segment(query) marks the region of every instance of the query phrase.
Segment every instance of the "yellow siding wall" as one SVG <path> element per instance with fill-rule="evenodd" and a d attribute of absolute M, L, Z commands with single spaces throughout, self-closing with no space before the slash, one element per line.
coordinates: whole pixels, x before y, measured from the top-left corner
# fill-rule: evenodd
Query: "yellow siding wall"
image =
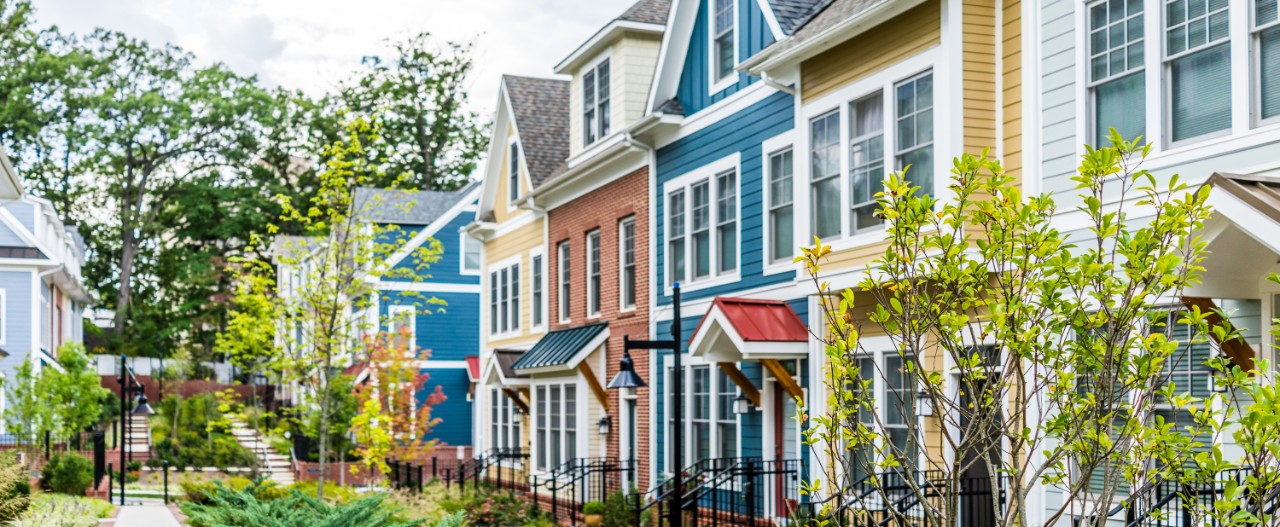
<path fill-rule="evenodd" d="M 1001 54 L 1002 60 L 1003 156 L 1003 163 L 1009 174 L 1021 181 L 1022 172 L 1022 88 L 1021 11 L 1021 4 L 1019 0 L 1001 0 L 1002 18 L 1002 33 Z"/>
<path fill-rule="evenodd" d="M 984 148 L 992 148 L 995 153 L 997 120 L 996 111 L 996 44 L 995 40 L 996 0 L 962 0 L 962 15 L 963 77 L 963 112 L 965 135 L 964 150 L 978 155 Z"/>
<path fill-rule="evenodd" d="M 532 316 L 531 259 L 528 251 L 543 246 L 544 230 L 544 218 L 537 218 L 525 225 L 487 242 L 485 246 L 485 259 L 488 265 L 506 260 L 515 255 L 520 255 L 520 334 L 492 340 L 488 334 L 488 306 L 490 289 L 488 270 L 482 275 L 482 306 L 484 325 L 482 329 L 483 347 L 491 348 L 517 345 L 536 341 L 544 331 L 531 332 Z M 544 282 L 546 270 L 544 267 Z"/>
<path fill-rule="evenodd" d="M 510 160 L 510 140 L 515 134 L 515 127 L 509 127 L 508 132 L 503 144 L 499 177 L 496 187 L 493 208 L 494 219 L 497 223 L 501 223 L 524 214 L 528 214 L 528 211 L 515 208 L 509 199 L 508 187 Z M 523 173 L 519 180 L 521 196 L 528 191 L 528 179 Z M 497 261 L 489 257 L 488 261 Z"/>
<path fill-rule="evenodd" d="M 837 46 L 801 64 L 801 74 L 803 92 L 802 99 L 806 102 L 823 96 L 839 88 L 940 43 L 941 13 L 939 0 L 930 0 Z"/>

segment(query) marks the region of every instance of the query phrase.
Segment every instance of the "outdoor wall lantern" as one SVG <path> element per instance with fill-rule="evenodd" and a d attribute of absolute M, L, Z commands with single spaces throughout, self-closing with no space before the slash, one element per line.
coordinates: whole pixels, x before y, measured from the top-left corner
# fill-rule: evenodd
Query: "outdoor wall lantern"
<path fill-rule="evenodd" d="M 752 405 L 751 401 L 743 394 L 740 394 L 734 401 L 734 413 L 740 415 L 747 414 L 751 411 Z"/>
<path fill-rule="evenodd" d="M 598 426 L 598 430 L 600 435 L 608 435 L 610 431 L 611 427 L 611 416 L 605 415 L 604 417 L 600 418 L 597 424 Z"/>
<path fill-rule="evenodd" d="M 916 405 L 918 414 L 926 417 L 934 415 L 933 401 L 928 391 L 922 388 L 917 394 L 916 397 L 918 404 Z"/>

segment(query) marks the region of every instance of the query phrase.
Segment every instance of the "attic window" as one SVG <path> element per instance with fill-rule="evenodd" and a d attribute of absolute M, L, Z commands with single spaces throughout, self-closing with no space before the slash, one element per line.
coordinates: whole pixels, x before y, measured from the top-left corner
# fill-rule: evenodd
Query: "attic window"
<path fill-rule="evenodd" d="M 587 71 L 583 78 L 583 118 L 584 146 L 593 143 L 597 140 L 610 134 L 610 64 L 607 58 Z"/>
<path fill-rule="evenodd" d="M 736 62 L 735 35 L 735 9 L 734 0 L 715 0 L 713 7 L 713 55 L 714 81 L 719 82 L 733 75 Z"/>
<path fill-rule="evenodd" d="M 513 202 L 517 200 L 519 193 L 519 144 L 514 142 L 510 144 L 508 179 L 509 192 L 509 200 Z"/>

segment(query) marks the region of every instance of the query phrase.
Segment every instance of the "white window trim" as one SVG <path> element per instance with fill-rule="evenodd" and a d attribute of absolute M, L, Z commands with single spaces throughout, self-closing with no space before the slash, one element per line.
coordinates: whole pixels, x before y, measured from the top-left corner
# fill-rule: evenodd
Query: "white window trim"
<path fill-rule="evenodd" d="M 858 358 L 871 357 L 877 366 L 877 371 L 873 373 L 872 389 L 875 402 L 874 409 L 879 423 L 878 427 L 883 431 L 887 416 L 887 409 L 884 403 L 888 400 L 887 393 L 887 382 L 882 374 L 886 357 L 891 356 L 900 356 L 897 345 L 891 337 L 885 336 L 862 337 L 859 343 L 861 348 L 870 352 L 859 351 L 854 357 Z M 922 451 L 921 455 L 917 456 L 917 468 L 922 470 L 927 469 L 926 462 L 928 457 L 923 451 L 927 449 L 924 436 L 918 436 L 917 440 Z M 874 439 L 877 452 L 883 455 L 884 451 L 885 434 L 881 433 Z M 925 424 L 925 417 L 914 411 L 916 419 L 916 429 L 918 434 L 923 432 Z M 919 354 L 914 354 L 915 360 L 919 361 Z M 845 478 L 846 474 L 840 474 L 841 479 Z"/>
<path fill-rule="evenodd" d="M 637 234 L 636 229 L 636 215 L 630 215 L 617 221 L 618 281 L 618 300 L 619 312 L 634 312 L 638 303 L 640 293 L 639 286 L 640 273 L 639 256 L 639 247 L 636 243 Z M 636 271 L 633 280 L 633 301 L 631 305 L 626 305 L 624 292 L 625 276 L 625 252 L 624 225 L 632 225 L 633 265 Z"/>
<path fill-rule="evenodd" d="M 839 159 L 841 204 L 840 237 L 822 240 L 836 252 L 883 242 L 889 226 L 882 230 L 868 230 L 850 235 L 850 169 L 849 165 L 850 103 L 878 91 L 885 97 L 884 118 L 884 159 L 886 175 L 896 171 L 896 98 L 893 92 L 896 84 L 932 70 L 934 81 L 934 167 L 932 195 L 939 196 L 946 192 L 950 165 L 947 161 L 953 156 L 956 145 L 951 135 L 954 114 L 945 91 L 937 88 L 945 85 L 951 73 L 942 62 L 945 56 L 941 48 L 934 46 L 807 104 L 800 111 L 794 150 L 797 154 L 793 167 L 793 186 L 804 190 L 802 194 L 796 194 L 794 214 L 797 233 L 805 233 L 797 240 L 806 240 L 812 229 L 812 220 L 809 122 L 834 110 L 840 113 Z"/>
<path fill-rule="evenodd" d="M 474 276 L 478 276 L 483 268 L 483 248 L 484 244 L 479 240 L 468 235 L 465 230 L 459 231 L 459 250 L 460 254 L 459 271 L 460 275 Z M 467 269 L 466 262 L 466 246 L 468 238 L 480 246 L 479 260 L 475 269 Z"/>
<path fill-rule="evenodd" d="M 707 5 L 707 31 L 708 57 L 707 68 L 709 95 L 715 95 L 738 83 L 740 74 L 736 69 L 720 80 L 716 80 L 716 73 L 715 18 L 715 0 L 708 0 Z M 740 61 L 740 49 L 742 37 L 740 30 L 740 0 L 731 0 L 733 7 L 733 39 L 734 57 L 733 61 L 736 68 Z"/>
<path fill-rule="evenodd" d="M 586 296 L 585 300 L 586 316 L 588 320 L 600 318 L 604 301 L 602 292 L 596 289 L 603 289 L 603 255 L 601 249 L 603 238 L 601 228 L 595 228 L 585 233 L 583 237 L 584 242 L 584 277 Z M 592 252 L 592 239 L 593 235 L 595 240 L 594 244 L 595 252 L 598 258 L 597 264 L 599 271 L 596 277 L 600 280 L 600 285 L 593 287 L 592 282 L 591 258 Z M 593 295 L 598 295 L 598 301 L 595 307 L 595 311 L 592 311 L 592 301 Z"/>
<path fill-rule="evenodd" d="M 1256 50 L 1252 24 L 1253 0 L 1229 0 L 1228 36 L 1231 78 L 1231 125 L 1226 131 L 1202 135 L 1173 143 L 1166 115 L 1168 102 L 1164 32 L 1165 0 L 1144 0 L 1144 61 L 1147 109 L 1144 138 L 1153 148 L 1143 165 L 1150 170 L 1162 169 L 1223 152 L 1255 147 L 1259 144 L 1280 139 L 1280 118 L 1258 122 L 1259 106 L 1254 102 L 1259 93 L 1257 89 Z M 1089 109 L 1088 44 L 1088 31 L 1077 31 L 1075 43 L 1075 107 L 1077 115 L 1088 115 Z M 1088 27 L 1088 4 L 1076 3 L 1075 22 L 1078 28 Z M 1091 123 L 1084 119 L 1076 119 L 1075 130 L 1077 139 L 1092 137 Z M 1084 141 L 1077 141 L 1076 155 L 1084 155 Z"/>
<path fill-rule="evenodd" d="M 590 439 L 584 435 L 595 430 L 586 430 L 588 408 L 581 403 L 584 399 L 584 387 L 578 378 L 561 377 L 533 383 L 530 388 L 532 402 L 531 409 L 531 423 L 532 433 L 530 437 L 531 454 L 533 459 L 532 470 L 535 474 L 548 474 L 559 465 L 552 465 L 542 458 L 541 446 L 537 438 L 538 434 L 536 415 L 538 408 L 537 394 L 540 388 L 545 388 L 549 399 L 551 386 L 559 386 L 561 390 L 561 427 L 555 430 L 551 422 L 550 409 L 546 417 L 548 438 L 553 431 L 564 433 L 565 403 L 569 400 L 564 394 L 564 387 L 575 386 L 575 417 L 574 422 L 575 444 L 570 446 L 564 441 L 562 435 L 560 464 L 576 458 L 586 457 Z M 547 471 L 539 467 L 546 464 Z"/>
<path fill-rule="evenodd" d="M 533 264 L 534 258 L 541 258 L 541 275 L 540 279 L 536 285 L 540 286 L 542 294 L 540 305 L 532 305 L 530 327 L 531 331 L 539 332 L 547 327 L 548 315 L 549 293 L 547 286 L 549 282 L 547 278 L 548 272 L 548 261 L 542 247 L 538 247 L 529 251 L 529 268 L 530 302 L 534 301 L 533 291 L 534 281 Z M 532 318 L 533 310 L 538 310 L 540 317 L 540 323 L 534 324 Z"/>
<path fill-rule="evenodd" d="M 518 171 L 514 178 L 517 187 L 516 190 L 507 189 L 507 195 L 503 197 L 508 198 L 508 207 L 511 211 L 516 209 L 515 203 L 521 195 L 519 187 L 521 183 L 520 173 L 524 171 L 523 149 L 518 146 L 518 138 L 513 135 L 508 138 L 506 149 L 506 155 L 509 156 L 513 145 L 516 145 Z M 512 175 L 508 173 L 506 176 L 506 181 L 509 186 L 512 182 Z M 509 171 L 511 164 L 511 160 L 507 158 L 505 168 Z M 510 199 L 514 191 L 516 198 L 517 199 Z"/>
<path fill-rule="evenodd" d="M 586 142 L 586 136 L 587 124 L 585 120 L 585 99 L 580 99 L 576 118 L 580 124 L 580 134 L 577 140 L 581 142 L 583 149 L 596 145 L 601 144 L 603 140 L 616 132 L 615 121 L 611 118 L 614 111 L 614 90 L 613 81 L 615 77 L 615 66 L 611 60 L 611 50 L 606 50 L 579 69 L 579 89 L 585 85 L 586 76 L 587 72 L 594 72 L 596 83 L 594 90 L 594 109 L 597 113 L 596 118 L 597 125 L 595 131 L 597 135 L 594 141 Z M 597 68 L 605 61 L 610 62 L 609 67 L 610 73 L 609 86 L 610 98 L 610 129 L 608 135 L 600 134 L 599 124 L 600 120 L 599 111 L 599 85 Z M 578 92 L 580 98 L 582 90 Z"/>
<path fill-rule="evenodd" d="M 484 277 L 491 277 L 494 272 L 501 274 L 502 270 L 517 266 L 517 273 L 523 270 L 524 265 L 520 254 L 518 254 L 500 261 L 491 264 L 485 269 Z M 497 340 L 517 336 L 521 334 L 522 327 L 518 320 L 521 314 L 521 310 L 517 309 L 515 314 L 518 322 L 508 324 L 508 330 L 502 331 L 500 321 L 496 332 L 489 332 L 486 325 L 486 330 L 490 340 Z M 487 296 L 492 290 L 490 284 L 486 283 L 481 289 Z M 489 307 L 493 299 L 487 299 L 483 306 L 484 312 L 489 314 Z M 501 309 L 506 309 L 499 303 L 499 320 L 501 316 Z M 520 290 L 514 293 L 519 296 Z M 523 283 L 524 279 L 519 281 Z M 501 283 L 498 288 L 501 289 Z"/>
<path fill-rule="evenodd" d="M 1256 25 L 1256 4 L 1259 0 L 1252 0 L 1249 4 L 1248 16 L 1249 48 L 1249 80 L 1251 125 L 1255 128 L 1280 123 L 1280 114 L 1264 119 L 1262 115 L 1261 59 L 1261 33 L 1280 27 L 1280 15 L 1276 20 L 1260 25 Z"/>
<path fill-rule="evenodd" d="M 685 190 L 685 265 L 686 277 L 681 282 L 683 291 L 688 292 L 740 281 L 742 270 L 742 175 L 739 151 L 707 164 L 663 183 L 662 197 L 668 205 L 664 210 L 664 230 L 663 243 L 668 244 L 664 253 L 666 261 L 664 269 L 665 277 L 664 294 L 671 296 L 673 276 L 670 261 L 668 234 L 671 214 L 669 197 L 674 192 L 681 189 Z M 737 209 L 736 218 L 738 263 L 734 270 L 726 273 L 718 273 L 718 211 L 716 205 L 716 177 L 727 170 L 734 170 L 736 175 L 737 195 L 735 203 Z M 704 181 L 709 183 L 708 222 L 710 249 L 709 278 L 693 279 L 692 228 L 693 186 Z"/>
<path fill-rule="evenodd" d="M 735 452 L 729 453 L 719 452 L 718 412 L 719 369 L 713 364 L 686 354 L 681 356 L 683 373 L 682 379 L 684 387 L 682 392 L 685 396 L 683 402 L 683 435 L 685 442 L 683 446 L 683 464 L 689 465 L 697 461 L 697 448 L 693 440 L 693 419 L 694 399 L 692 395 L 693 369 L 699 367 L 706 367 L 710 370 L 709 435 L 711 458 L 742 457 L 743 442 L 741 438 L 743 427 L 743 415 L 729 410 L 734 417 L 739 435 Z M 664 393 L 656 395 L 661 398 L 671 397 L 671 387 L 674 382 L 673 356 L 668 354 L 663 356 L 660 372 L 664 377 Z M 665 405 L 668 409 L 663 417 L 664 445 L 669 445 L 672 429 L 669 405 Z M 671 448 L 667 447 L 665 454 L 664 467 L 668 473 L 673 473 Z M 741 390 L 736 388 L 736 393 L 741 397 Z"/>
<path fill-rule="evenodd" d="M 566 287 L 571 294 L 571 287 L 572 275 L 570 261 L 572 254 L 572 240 L 562 240 L 556 243 L 557 259 L 556 275 L 557 279 L 557 315 L 559 323 L 567 323 L 571 321 L 572 317 L 571 303 L 565 294 Z M 569 275 L 569 280 L 564 280 L 566 271 Z"/>
<path fill-rule="evenodd" d="M 403 316 L 408 316 L 404 322 L 408 324 L 409 332 L 409 353 L 415 352 L 417 348 L 416 333 L 416 307 L 412 305 L 390 305 L 388 308 L 388 320 L 386 326 L 388 333 L 392 332 L 392 327 L 399 318 Z M 398 338 L 398 333 L 391 336 L 394 338 Z"/>
<path fill-rule="evenodd" d="M 770 205 L 772 196 L 770 156 L 788 149 L 792 150 L 792 215 L 793 241 L 805 240 L 795 229 L 798 223 L 796 216 L 797 204 L 797 193 L 795 188 L 797 165 L 794 129 L 764 140 L 761 147 L 762 173 L 761 183 L 763 199 L 762 203 L 763 251 L 763 260 L 764 264 L 762 274 L 771 275 L 786 272 L 798 272 L 793 260 L 783 258 L 771 263 L 773 242 L 776 235 L 773 231 L 770 215 Z M 798 252 L 794 246 L 791 251 L 793 256 Z"/>

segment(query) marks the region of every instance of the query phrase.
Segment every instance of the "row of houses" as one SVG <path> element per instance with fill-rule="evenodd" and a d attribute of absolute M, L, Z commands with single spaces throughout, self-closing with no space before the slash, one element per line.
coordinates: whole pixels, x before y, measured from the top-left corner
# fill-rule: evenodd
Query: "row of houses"
<path fill-rule="evenodd" d="M 1060 231 L 1087 233 L 1071 177 L 1087 144 L 1103 144 L 1110 127 L 1152 145 L 1145 167 L 1162 179 L 1176 172 L 1193 185 L 1212 184 L 1215 216 L 1202 234 L 1208 245 L 1203 284 L 1185 294 L 1227 309 L 1257 357 L 1272 358 L 1271 321 L 1280 309 L 1280 288 L 1265 280 L 1280 260 L 1280 9 L 1268 0 L 641 0 L 593 34 L 542 78 L 503 76 L 483 181 L 450 197 L 452 204 L 420 221 L 456 258 L 419 289 L 456 296 L 455 318 L 416 317 L 417 345 L 433 350 L 433 379 L 451 397 L 440 439 L 484 452 L 522 451 L 535 474 L 548 475 L 576 459 L 635 460 L 633 485 L 646 492 L 672 473 L 713 458 L 810 461 L 794 419 L 796 401 L 819 401 L 822 348 L 809 331 L 823 326 L 813 284 L 793 262 L 799 246 L 818 236 L 833 247 L 823 274 L 833 288 L 851 288 L 885 248 L 884 222 L 872 213 L 885 175 L 911 165 L 910 179 L 935 195 L 945 195 L 952 157 L 989 148 L 1027 194 L 1048 193 L 1058 202 Z M 678 321 L 684 398 L 672 399 L 674 356 L 669 349 L 624 354 L 623 340 L 668 339 Z M 925 430 L 931 417 L 912 408 L 890 412 L 883 404 L 886 424 Z M 647 386 L 619 391 L 604 387 L 619 373 L 626 355 Z M 682 405 L 682 466 L 673 466 L 674 405 Z M 895 352 L 870 355 L 883 371 L 901 371 Z M 382 310 L 398 310 L 395 286 L 386 287 Z M 879 399 L 912 384 L 874 386 Z M 675 321 L 674 284 L 680 284 L 682 318 Z M 1208 377 L 1209 371 L 1191 364 L 1185 375 Z"/>

